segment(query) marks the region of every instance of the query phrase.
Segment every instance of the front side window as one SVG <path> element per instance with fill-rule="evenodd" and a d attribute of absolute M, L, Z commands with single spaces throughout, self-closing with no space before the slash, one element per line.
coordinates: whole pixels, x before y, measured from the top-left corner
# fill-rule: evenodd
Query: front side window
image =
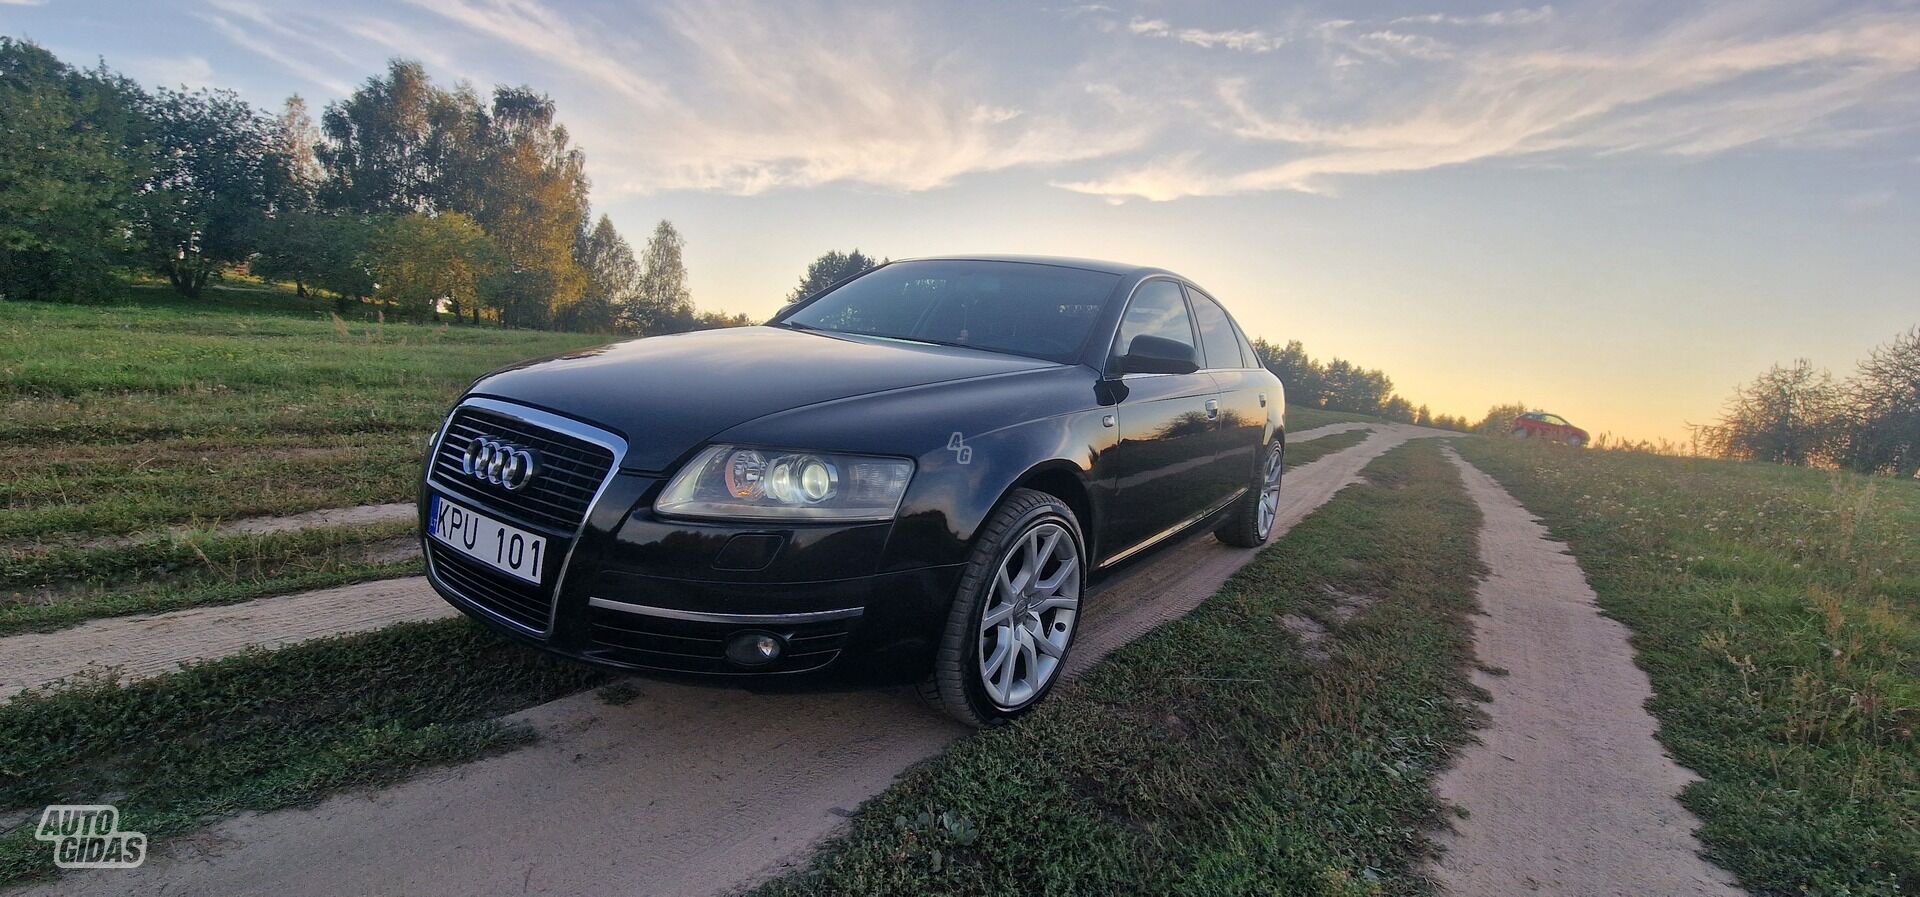
<path fill-rule="evenodd" d="M 1125 355 L 1135 337 L 1146 335 L 1177 341 L 1195 349 L 1195 356 L 1199 355 L 1193 336 L 1191 320 L 1181 288 L 1175 281 L 1153 280 L 1142 285 L 1136 290 L 1120 325 L 1114 349 L 1114 355 Z"/>
<path fill-rule="evenodd" d="M 968 347 L 1068 363 L 1077 357 L 1095 321 L 1099 318 L 1119 280 L 1117 275 L 1075 268 L 1029 263 L 954 260 L 904 261 L 880 267 L 823 295 L 772 323 L 836 332 Z"/>
<path fill-rule="evenodd" d="M 1222 308 L 1210 298 L 1197 292 L 1189 292 L 1207 357 L 1207 367 L 1217 369 L 1242 367 L 1243 363 L 1239 343 L 1230 320 Z"/>

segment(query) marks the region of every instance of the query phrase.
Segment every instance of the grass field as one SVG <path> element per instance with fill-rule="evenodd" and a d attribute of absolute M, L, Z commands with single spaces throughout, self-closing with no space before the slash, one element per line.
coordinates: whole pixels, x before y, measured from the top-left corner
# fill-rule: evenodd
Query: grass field
<path fill-rule="evenodd" d="M 1267 549 L 1198 610 L 1120 650 L 1019 724 L 964 740 L 861 809 L 848 834 L 829 846 L 813 868 L 761 888 L 762 897 L 826 894 L 1249 894 L 1356 895 L 1428 893 L 1419 865 L 1427 853 L 1426 832 L 1442 820 L 1428 784 L 1471 723 L 1467 615 L 1478 567 L 1473 544 L 1478 515 L 1436 446 L 1422 441 L 1395 450 L 1366 468 L 1367 483 L 1348 490 Z M 1283 615 L 1310 617 L 1332 631 L 1318 646 L 1303 646 Z"/>
<path fill-rule="evenodd" d="M 1682 798 L 1704 821 L 1701 837 L 1712 857 L 1758 894 L 1890 895 L 1920 892 L 1920 520 L 1920 484 L 1766 465 L 1687 460 L 1632 453 L 1567 451 L 1500 440 L 1460 440 L 1461 452 L 1504 484 L 1570 546 L 1608 612 L 1632 628 L 1640 665 L 1651 674 L 1662 740 L 1680 762 L 1705 777 Z"/>
<path fill-rule="evenodd" d="M 400 500 L 409 496 L 424 441 L 457 393 L 476 376 L 510 362 L 605 342 L 605 336 L 336 321 L 326 305 L 271 293 L 228 293 L 195 304 L 161 299 L 152 291 L 133 289 L 126 305 L 99 307 L 0 303 L 0 489 L 0 540 L 17 547 L 147 531 L 168 525 Z"/>
<path fill-rule="evenodd" d="M 406 527 L 356 527 L 330 532 L 234 537 L 195 531 L 126 545 L 113 540 L 126 535 L 161 536 L 168 527 L 196 529 L 221 520 L 406 500 L 413 495 L 424 443 L 453 399 L 474 377 L 509 363 L 605 342 L 606 336 L 381 323 L 373 310 L 357 305 L 341 320 L 331 304 L 268 288 L 214 291 L 200 301 L 183 300 L 162 289 L 130 287 L 124 304 L 94 307 L 0 302 L 0 581 L 0 633 L 55 627 L 95 617 L 224 602 L 417 572 L 418 560 L 395 557 L 390 543 L 411 531 Z"/>

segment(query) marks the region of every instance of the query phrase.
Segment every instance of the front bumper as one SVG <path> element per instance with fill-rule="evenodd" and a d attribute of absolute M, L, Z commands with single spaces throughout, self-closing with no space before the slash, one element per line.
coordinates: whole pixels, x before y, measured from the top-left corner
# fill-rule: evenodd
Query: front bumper
<path fill-rule="evenodd" d="M 450 604 L 499 632 L 552 653 L 614 669 L 714 676 L 757 676 L 802 673 L 851 666 L 916 674 L 927 667 L 961 572 L 958 565 L 881 570 L 891 523 L 777 526 L 755 523 L 668 520 L 653 517 L 651 507 L 660 479 L 621 472 L 613 476 L 577 534 L 545 529 L 561 562 L 539 587 L 518 586 L 422 537 L 430 583 Z M 423 486 L 422 509 L 435 493 L 524 527 L 509 511 L 489 503 L 485 492 L 429 479 Z M 773 662 L 750 666 L 728 659 L 727 642 L 746 633 L 772 635 L 783 649 Z"/>

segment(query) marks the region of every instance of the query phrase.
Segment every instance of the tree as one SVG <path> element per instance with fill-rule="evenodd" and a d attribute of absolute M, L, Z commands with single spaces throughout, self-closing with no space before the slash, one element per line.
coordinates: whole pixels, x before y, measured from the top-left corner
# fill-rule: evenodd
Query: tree
<path fill-rule="evenodd" d="M 205 90 L 184 92 L 161 88 L 145 103 L 153 151 L 153 173 L 140 202 L 136 228 L 149 264 L 185 296 L 198 296 L 208 280 L 224 268 L 247 260 L 260 233 L 259 219 L 272 206 L 275 178 L 271 125 L 233 92 Z"/>
<path fill-rule="evenodd" d="M 639 266 L 628 243 L 617 231 L 608 217 L 603 214 L 591 229 L 583 229 L 574 251 L 575 263 L 585 272 L 586 284 L 581 299 L 566 310 L 558 323 L 570 329 L 593 331 L 610 330 L 617 324 L 617 311 L 631 299 L 640 275 Z"/>
<path fill-rule="evenodd" d="M 1410 401 L 1396 394 L 1389 397 L 1381 406 L 1380 415 L 1389 420 L 1404 423 L 1416 423 L 1416 417 L 1415 410 Z"/>
<path fill-rule="evenodd" d="M 272 124 L 269 151 L 274 161 L 269 170 L 274 182 L 269 187 L 276 211 L 304 211 L 313 207 L 325 175 L 316 155 L 321 136 L 310 115 L 304 99 L 296 93 L 286 100 L 282 113 Z"/>
<path fill-rule="evenodd" d="M 1365 369 L 1339 358 L 1335 358 L 1326 364 L 1323 373 L 1325 396 L 1324 408 L 1370 414 L 1381 411 L 1392 392 L 1392 381 L 1382 371 Z"/>
<path fill-rule="evenodd" d="M 1847 423 L 1845 437 L 1844 460 L 1850 467 L 1863 472 L 1885 472 L 1912 479 L 1920 469 L 1920 326 L 1916 326 L 1873 350 L 1846 384 Z"/>
<path fill-rule="evenodd" d="M 1277 347 L 1263 339 L 1255 339 L 1251 343 L 1263 365 L 1280 379 L 1285 387 L 1289 404 L 1313 408 L 1324 407 L 1326 398 L 1325 378 L 1323 368 L 1304 351 L 1303 345 L 1299 340 L 1290 341 L 1283 347 Z"/>
<path fill-rule="evenodd" d="M 372 77 L 345 100 L 329 104 L 322 115 L 323 143 L 316 148 L 317 159 L 328 175 L 322 200 L 333 206 L 366 213 L 404 213 L 429 210 L 439 174 L 435 160 L 446 148 L 434 145 L 435 106 L 446 102 L 432 86 L 423 66 L 415 61 L 393 60 L 384 77 Z"/>
<path fill-rule="evenodd" d="M 1472 427 L 1472 431 L 1487 435 L 1507 436 L 1512 432 L 1515 420 L 1521 415 L 1529 412 L 1531 408 L 1527 403 L 1517 402 L 1501 405 L 1492 406 L 1482 420 Z"/>
<path fill-rule="evenodd" d="M 631 299 L 621 310 L 621 322 L 626 328 L 645 335 L 686 331 L 692 328 L 695 314 L 687 282 L 687 273 L 683 259 L 684 240 L 669 221 L 662 220 L 656 227 L 642 254 L 642 272 Z"/>
<path fill-rule="evenodd" d="M 786 302 L 791 304 L 821 291 L 843 280 L 850 278 L 887 262 L 884 258 L 877 262 L 856 248 L 849 253 L 843 253 L 836 250 L 827 252 L 810 264 L 795 289 L 788 294 Z"/>
<path fill-rule="evenodd" d="M 434 318 L 443 299 L 457 317 L 462 307 L 477 309 L 486 300 L 483 291 L 497 274 L 500 259 L 491 239 L 474 221 L 456 212 L 430 216 L 416 213 L 394 217 L 380 228 L 368 261 L 378 284 L 377 295 L 394 303 L 401 314 L 416 319 Z"/>
<path fill-rule="evenodd" d="M 1728 401 L 1719 424 L 1702 430 L 1702 441 L 1709 453 L 1728 458 L 1757 460 L 1801 466 L 1833 460 L 1841 430 L 1842 396 L 1829 371 L 1815 369 L 1805 358 L 1785 367 L 1775 365 L 1751 382 L 1738 388 Z"/>
<path fill-rule="evenodd" d="M 131 208 L 149 162 L 140 148 L 139 90 L 103 69 L 89 73 L 76 71 L 33 43 L 0 37 L 0 299 L 83 300 L 102 298 L 114 287 L 110 272 L 130 247 L 126 237 Z"/>
<path fill-rule="evenodd" d="M 583 153 L 570 146 L 566 129 L 554 123 L 555 107 L 550 99 L 527 88 L 502 88 L 495 91 L 493 110 L 484 127 L 486 176 L 474 183 L 447 181 L 442 192 L 443 205 L 470 213 L 494 239 L 503 254 L 506 272 L 499 299 L 503 322 L 515 326 L 544 327 L 582 297 L 589 283 L 575 257 L 579 225 L 588 212 Z"/>
<path fill-rule="evenodd" d="M 1434 426 L 1434 418 L 1430 410 L 1429 406 L 1423 403 L 1415 409 L 1413 422 L 1417 425 L 1425 427 L 1429 427 Z"/>
<path fill-rule="evenodd" d="M 373 279 L 366 260 L 380 226 L 372 220 L 355 214 L 312 211 L 288 211 L 269 221 L 259 251 L 249 263 L 250 272 L 265 278 L 292 281 L 299 295 L 306 296 L 308 287 L 314 286 L 334 292 L 339 310 L 345 311 L 352 299 L 368 297 L 373 293 Z"/>
<path fill-rule="evenodd" d="M 692 329 L 701 330 L 752 326 L 756 323 L 745 313 L 729 314 L 723 311 L 706 311 L 698 313 L 695 317 Z"/>

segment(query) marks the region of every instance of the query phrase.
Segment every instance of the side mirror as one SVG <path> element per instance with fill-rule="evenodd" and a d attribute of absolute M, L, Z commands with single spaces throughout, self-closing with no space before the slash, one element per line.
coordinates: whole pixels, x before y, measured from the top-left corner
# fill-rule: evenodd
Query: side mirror
<path fill-rule="evenodd" d="M 1200 366 L 1196 358 L 1194 347 L 1178 341 L 1149 335 L 1135 336 L 1129 345 L 1126 353 L 1120 360 L 1122 373 L 1146 373 L 1179 374 L 1194 373 Z"/>

